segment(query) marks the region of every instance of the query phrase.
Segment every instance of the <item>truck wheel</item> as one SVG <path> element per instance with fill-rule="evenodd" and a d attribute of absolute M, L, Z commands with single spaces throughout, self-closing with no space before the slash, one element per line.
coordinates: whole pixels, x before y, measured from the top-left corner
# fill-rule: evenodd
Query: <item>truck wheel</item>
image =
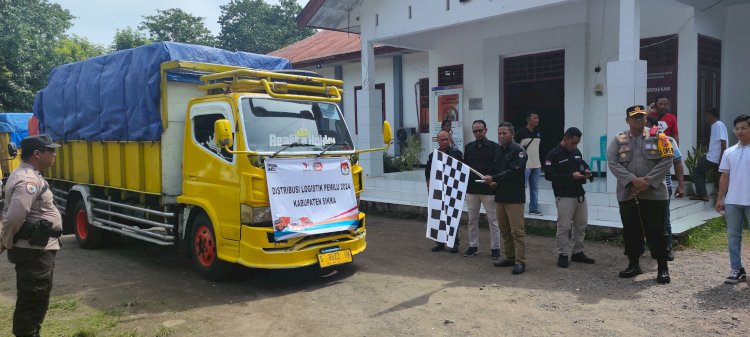
<path fill-rule="evenodd" d="M 104 234 L 102 230 L 91 225 L 88 221 L 88 215 L 83 200 L 78 200 L 74 209 L 73 216 L 74 228 L 76 239 L 81 247 L 85 249 L 91 249 L 100 248 L 102 244 L 103 234 Z"/>
<path fill-rule="evenodd" d="M 196 216 L 192 222 L 191 248 L 193 261 L 196 271 L 205 279 L 213 281 L 217 281 L 227 277 L 230 269 L 230 264 L 219 259 L 217 255 L 216 238 L 211 221 L 206 214 L 201 213 Z"/>

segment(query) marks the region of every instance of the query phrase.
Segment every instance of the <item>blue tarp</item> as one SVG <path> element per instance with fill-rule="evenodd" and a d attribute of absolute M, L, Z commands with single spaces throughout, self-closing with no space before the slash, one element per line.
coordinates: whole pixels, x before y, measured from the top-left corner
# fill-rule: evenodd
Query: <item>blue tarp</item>
<path fill-rule="evenodd" d="M 231 52 L 216 48 L 169 42 L 160 42 L 93 58 L 83 61 L 59 66 L 51 72 L 47 86 L 36 95 L 33 110 L 39 121 L 40 132 L 49 134 L 56 140 L 125 141 L 153 141 L 160 140 L 162 129 L 161 116 L 159 112 L 160 86 L 160 64 L 174 60 L 221 64 L 268 70 L 276 70 L 292 68 L 287 59 L 244 52 Z M 195 78 L 181 74 L 169 74 L 168 79 L 172 81 L 195 82 Z"/>
<path fill-rule="evenodd" d="M 20 112 L 7 112 L 5 113 L 0 113 L 0 133 L 10 133 L 10 141 L 20 147 L 20 141 L 28 135 L 28 122 L 32 115 L 32 113 Z"/>

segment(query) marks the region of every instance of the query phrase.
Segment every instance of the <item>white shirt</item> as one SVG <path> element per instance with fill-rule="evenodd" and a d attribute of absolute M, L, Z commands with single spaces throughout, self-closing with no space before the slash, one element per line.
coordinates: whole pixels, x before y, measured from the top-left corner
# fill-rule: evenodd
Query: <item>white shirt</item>
<path fill-rule="evenodd" d="M 719 172 L 729 172 L 729 184 L 727 193 L 725 199 L 725 204 L 731 204 L 745 206 L 750 206 L 750 179 L 750 144 L 743 146 L 739 143 L 727 149 L 726 148 L 719 167 Z"/>
<path fill-rule="evenodd" d="M 728 137 L 727 130 L 725 126 L 722 122 L 717 120 L 716 122 L 712 124 L 710 133 L 710 137 L 706 159 L 713 163 L 718 163 L 720 159 L 721 155 L 721 140 L 727 141 Z"/>

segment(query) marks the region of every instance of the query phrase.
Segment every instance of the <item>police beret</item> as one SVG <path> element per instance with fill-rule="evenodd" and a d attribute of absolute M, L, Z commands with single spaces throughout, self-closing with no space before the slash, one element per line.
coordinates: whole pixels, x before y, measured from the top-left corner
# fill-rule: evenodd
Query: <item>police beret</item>
<path fill-rule="evenodd" d="M 626 113 L 627 117 L 631 117 L 639 114 L 643 114 L 643 115 L 647 114 L 647 113 L 644 106 L 640 105 L 637 105 L 627 108 Z"/>
<path fill-rule="evenodd" d="M 55 149 L 61 146 L 52 142 L 52 138 L 46 134 L 25 137 L 21 142 L 21 147 L 22 151 L 29 151 L 44 149 L 44 148 L 51 149 Z"/>

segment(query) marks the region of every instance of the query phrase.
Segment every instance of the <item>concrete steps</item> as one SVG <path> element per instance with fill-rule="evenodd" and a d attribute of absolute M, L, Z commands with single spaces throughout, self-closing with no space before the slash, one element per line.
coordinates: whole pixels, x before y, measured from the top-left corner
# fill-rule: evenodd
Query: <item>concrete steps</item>
<path fill-rule="evenodd" d="M 418 171 L 402 172 L 398 175 L 366 178 L 364 182 L 365 186 L 361 199 L 365 201 L 421 207 L 426 207 L 428 195 L 423 173 Z M 719 216 L 713 209 L 713 202 L 694 201 L 684 198 L 682 199 L 672 199 L 670 206 L 673 233 L 678 234 L 701 224 L 707 219 Z M 589 225 L 612 228 L 622 228 L 620 221 L 619 208 L 616 195 L 608 193 L 587 191 L 586 195 L 589 208 Z M 541 216 L 526 214 L 525 218 L 550 221 L 556 221 L 557 213 L 553 191 L 547 188 L 539 188 L 539 209 L 545 214 Z"/>

